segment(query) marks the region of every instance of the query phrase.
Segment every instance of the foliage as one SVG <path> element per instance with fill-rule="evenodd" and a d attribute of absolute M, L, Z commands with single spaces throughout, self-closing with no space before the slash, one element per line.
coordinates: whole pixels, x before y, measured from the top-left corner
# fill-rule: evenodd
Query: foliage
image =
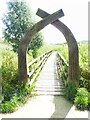
<path fill-rule="evenodd" d="M 87 89 L 85 88 L 79 88 L 77 91 L 77 93 L 74 101 L 75 105 L 77 108 L 77 109 L 84 110 L 87 108 L 88 104 L 88 94 L 89 96 Z"/>
<path fill-rule="evenodd" d="M 6 14 L 3 20 L 4 23 L 6 27 L 4 31 L 5 40 L 9 42 L 13 47 L 14 51 L 16 51 L 18 47 L 18 45 L 22 36 L 23 36 L 25 32 L 29 26 L 29 22 L 31 18 L 30 13 L 28 13 L 28 9 L 29 10 L 26 6 L 26 3 L 24 2 L 15 1 L 12 1 L 8 2 L 8 11 L 7 16 Z"/>
<path fill-rule="evenodd" d="M 59 52 L 60 52 L 60 53 L 66 60 L 68 63 L 68 47 L 66 43 L 62 44 L 61 44 L 57 46 L 56 50 Z"/>
<path fill-rule="evenodd" d="M 0 104 L 0 112 L 5 113 L 13 112 L 15 108 L 15 105 L 9 101 L 4 102 L 6 103 Z"/>
<path fill-rule="evenodd" d="M 31 88 L 28 84 L 24 85 L 23 83 L 21 84 L 20 85 L 18 80 L 17 65 L 17 54 L 10 50 L 3 50 L 2 53 L 2 90 L 3 98 L 1 103 L 0 104 L 0 112 L 5 113 L 12 112 L 16 110 L 20 105 L 25 103 L 30 95 L 31 95 L 31 91 L 32 91 L 34 87 L 33 84 Z M 33 60 L 33 58 L 31 52 L 29 52 L 29 56 L 30 54 Z M 31 58 L 28 59 L 31 61 Z"/>
<path fill-rule="evenodd" d="M 81 76 L 85 79 L 90 80 L 90 70 L 87 69 L 89 68 L 81 68 L 80 70 Z"/>
<path fill-rule="evenodd" d="M 32 61 L 34 59 L 33 56 L 32 52 L 34 51 L 30 50 L 29 50 L 27 55 L 28 63 Z"/>
<path fill-rule="evenodd" d="M 82 43 L 78 43 L 79 51 L 79 58 L 80 74 L 81 76 L 79 81 L 78 92 L 77 91 L 77 87 L 73 86 L 74 85 L 69 84 L 66 86 L 65 91 L 66 98 L 68 98 L 68 100 L 73 101 L 74 101 L 75 105 L 78 109 L 83 110 L 87 108 L 90 110 L 90 94 L 89 92 L 89 96 L 88 98 L 88 94 L 87 94 L 90 89 L 89 83 L 90 77 L 90 71 L 88 69 L 88 43 L 86 42 Z M 67 46 L 65 43 L 64 45 L 60 45 L 57 47 L 57 51 L 61 53 L 60 54 L 64 56 L 64 57 L 67 61 L 68 63 L 68 55 L 67 57 L 68 53 Z M 60 72 L 62 78 L 65 79 L 64 76 L 65 72 L 63 68 L 63 71 Z M 81 91 L 81 95 L 78 95 L 79 94 L 79 90 Z M 64 69 L 64 66 L 63 67 Z M 77 96 L 76 94 L 77 93 Z"/>
<path fill-rule="evenodd" d="M 90 70 L 88 70 L 88 43 L 87 42 L 85 43 L 79 43 L 79 57 L 80 71 L 81 76 L 80 80 L 80 84 L 81 88 L 82 86 L 88 89 L 89 91 L 89 86 L 88 88 L 90 77 Z M 81 84 L 82 84 L 82 85 L 81 86 Z"/>
<path fill-rule="evenodd" d="M 79 60 L 80 68 L 81 68 L 85 70 L 89 69 L 88 68 L 88 43 L 87 42 L 83 43 L 79 42 L 81 43 L 78 43 L 79 51 Z M 67 61 L 68 63 L 68 48 L 67 44 L 60 44 L 62 45 L 57 45 L 59 46 L 55 49 L 59 52 L 60 52 L 61 55 L 64 56 L 64 57 Z"/>
<path fill-rule="evenodd" d="M 18 81 L 17 78 L 18 80 L 17 67 L 17 55 L 13 52 L 9 50 L 7 52 L 5 49 L 2 53 L 2 89 L 4 97 L 5 100 L 9 100 L 13 93 L 14 93 L 15 85 L 16 85 Z"/>
<path fill-rule="evenodd" d="M 43 37 L 41 33 L 40 32 L 38 33 L 34 36 L 32 41 L 31 41 L 29 45 L 28 50 L 32 50 L 33 58 L 36 58 L 37 56 L 37 51 L 43 44 Z"/>
<path fill-rule="evenodd" d="M 68 67 L 65 62 L 65 61 L 60 59 L 63 59 L 61 57 L 57 55 L 57 63 L 58 73 L 58 77 L 63 80 L 64 85 L 66 86 L 67 85 L 68 71 Z"/>
<path fill-rule="evenodd" d="M 62 67 L 61 73 L 59 74 L 61 74 L 61 78 L 64 80 L 67 80 L 67 75 L 68 77 L 67 72 L 68 67 L 64 64 Z"/>
<path fill-rule="evenodd" d="M 20 85 L 22 84 L 19 84 L 17 71 L 17 54 L 10 50 L 4 50 L 2 53 L 2 57 L 3 61 L 2 65 L 3 83 L 2 82 L 3 88 L 3 95 L 4 99 L 3 99 L 1 104 L 0 105 L 0 112 L 2 112 L 6 113 L 15 111 L 18 107 L 26 102 L 31 95 L 31 91 L 33 90 L 34 86 L 33 84 L 31 87 L 27 84 L 24 86 L 24 84 Z M 33 60 L 32 51 L 30 51 L 32 50 L 28 51 L 28 61 L 32 61 Z"/>
<path fill-rule="evenodd" d="M 90 78 L 90 70 L 88 70 L 88 43 L 86 42 L 82 43 L 81 41 L 79 44 L 78 42 L 79 52 L 79 64 L 81 77 L 83 77 L 85 79 L 89 80 Z M 61 55 L 64 56 L 64 57 L 67 61 L 68 63 L 68 51 L 67 44 L 62 44 L 58 46 L 56 50 L 59 52 L 60 52 Z"/>
<path fill-rule="evenodd" d="M 32 88 L 33 90 L 32 86 L 31 89 L 27 84 L 26 86 L 19 84 L 17 70 L 17 56 L 13 51 L 7 50 L 9 51 L 4 50 L 2 53 L 2 86 L 3 90 L 2 88 L 3 98 L 4 98 L 1 104 L 0 105 L 0 112 L 5 112 L 3 113 L 11 112 L 15 111 L 21 104 L 26 102 L 29 95 L 30 95 Z"/>
<path fill-rule="evenodd" d="M 3 21 L 5 25 L 6 26 L 4 30 L 4 34 L 5 40 L 9 42 L 12 46 L 14 51 L 16 52 L 18 51 L 18 47 L 21 39 L 24 35 L 28 29 L 29 28 L 31 28 L 35 23 L 32 18 L 32 13 L 26 2 L 23 0 L 24 1 L 16 0 L 18 1 L 14 1 L 10 0 L 12 1 L 8 2 L 8 11 L 6 15 L 4 16 Z M 32 41 L 32 42 L 29 48 L 32 49 L 34 48 L 34 52 L 36 52 L 36 49 L 40 47 L 42 44 L 42 38 L 41 33 L 37 33 L 39 34 L 36 34 Z"/>
<path fill-rule="evenodd" d="M 81 77 L 79 81 L 79 87 L 83 87 L 89 89 L 88 86 L 89 88 L 88 84 L 89 86 L 89 80 L 85 79 L 86 78 Z"/>
<path fill-rule="evenodd" d="M 43 44 L 37 51 L 37 57 L 46 52 L 52 50 L 56 51 L 56 50 L 58 47 L 58 45 L 51 44 L 43 43 Z"/>
<path fill-rule="evenodd" d="M 0 105 L 0 112 L 5 113 L 9 113 L 14 112 L 17 108 L 18 110 L 18 107 L 26 102 L 30 96 L 31 90 L 32 92 L 33 87 L 28 86 L 28 84 L 24 85 L 22 82 L 22 85 L 17 85 L 16 90 L 12 97 L 11 97 L 9 101 L 2 101 L 2 103 Z"/>
<path fill-rule="evenodd" d="M 75 96 L 77 92 L 77 88 L 74 84 L 70 83 L 66 86 L 65 90 L 65 94 L 66 98 L 72 102 L 74 102 Z"/>
<path fill-rule="evenodd" d="M 83 70 L 88 69 L 88 42 L 85 43 L 80 43 L 78 44 L 79 48 L 79 58 L 80 68 L 85 69 Z"/>

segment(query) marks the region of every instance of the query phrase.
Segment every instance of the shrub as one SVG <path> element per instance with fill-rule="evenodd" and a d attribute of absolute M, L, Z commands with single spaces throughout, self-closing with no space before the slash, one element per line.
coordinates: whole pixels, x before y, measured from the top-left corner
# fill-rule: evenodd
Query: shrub
<path fill-rule="evenodd" d="M 4 100 L 10 100 L 10 99 L 13 94 L 15 90 L 15 88 L 18 83 L 18 79 L 17 66 L 18 65 L 17 62 L 17 56 L 13 51 L 7 50 L 6 52 L 6 50 L 2 52 L 2 92 L 4 96 Z"/>
<path fill-rule="evenodd" d="M 81 110 L 85 110 L 88 106 L 88 92 L 86 88 L 78 88 L 76 96 L 74 101 L 75 105 L 77 108 L 77 109 Z"/>
<path fill-rule="evenodd" d="M 86 79 L 89 80 L 90 78 L 90 70 L 86 69 L 80 68 L 81 76 Z"/>
<path fill-rule="evenodd" d="M 6 102 L 0 105 L 0 112 L 5 113 L 13 112 L 15 110 L 16 106 L 16 105 L 9 101 L 6 101 Z"/>
<path fill-rule="evenodd" d="M 30 94 L 33 88 L 32 87 L 34 86 L 30 87 L 27 83 L 26 85 L 22 84 L 21 85 L 17 85 L 15 93 L 13 95 L 9 101 L 4 101 L 6 100 L 2 101 L 2 103 L 0 105 L 0 112 L 5 113 L 11 113 L 15 111 L 18 107 L 26 102 L 30 96 Z"/>
<path fill-rule="evenodd" d="M 70 83 L 69 82 L 65 89 L 65 95 L 67 99 L 73 102 L 74 102 L 75 96 L 77 92 L 77 88 L 74 84 Z"/>
<path fill-rule="evenodd" d="M 30 97 L 30 94 L 33 89 L 33 85 L 31 88 L 27 83 L 26 85 L 19 83 L 18 79 L 17 64 L 18 66 L 17 61 L 17 53 L 16 55 L 13 51 L 7 50 L 9 51 L 3 51 L 2 56 L 2 60 L 3 58 L 2 63 L 2 88 L 3 98 L 4 98 L 0 104 L 0 112 L 5 113 L 9 113 L 15 111 L 18 107 L 19 106 L 27 101 L 28 97 Z M 31 51 L 29 54 L 32 56 Z M 28 59 L 30 60 L 33 58 Z"/>
<path fill-rule="evenodd" d="M 81 77 L 79 81 L 79 86 L 80 88 L 83 87 L 88 89 L 89 85 L 88 87 L 89 83 L 89 80 L 85 79 L 86 78 Z"/>
<path fill-rule="evenodd" d="M 67 80 L 68 74 L 67 70 L 68 68 L 65 64 L 62 66 L 62 70 L 60 72 L 60 76 L 64 82 L 65 87 L 67 84 Z"/>

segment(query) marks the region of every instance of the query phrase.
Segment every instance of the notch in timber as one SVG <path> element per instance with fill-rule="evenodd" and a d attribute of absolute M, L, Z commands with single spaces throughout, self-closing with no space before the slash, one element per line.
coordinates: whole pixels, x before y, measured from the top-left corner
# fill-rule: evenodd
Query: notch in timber
<path fill-rule="evenodd" d="M 38 8 L 36 15 L 40 16 L 41 18 L 43 14 L 43 18 L 47 17 L 49 14 L 48 13 L 44 13 L 46 12 L 42 10 L 43 9 Z M 60 14 L 60 18 L 64 16 L 64 13 L 62 9 L 61 9 L 56 12 Z"/>

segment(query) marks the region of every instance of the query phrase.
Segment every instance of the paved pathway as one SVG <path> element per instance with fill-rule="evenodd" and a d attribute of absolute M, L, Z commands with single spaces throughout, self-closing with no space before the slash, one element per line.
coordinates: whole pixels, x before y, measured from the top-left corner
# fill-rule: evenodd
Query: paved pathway
<path fill-rule="evenodd" d="M 49 58 L 45 65 L 48 68 L 43 69 L 38 79 L 38 81 L 36 85 L 37 87 L 35 89 L 39 94 L 39 96 L 37 96 L 30 98 L 28 102 L 23 106 L 19 108 L 16 112 L 9 114 L 0 114 L 0 119 L 3 118 L 88 118 L 88 112 L 86 111 L 82 112 L 75 110 L 75 107 L 68 101 L 62 96 L 61 97 L 62 82 L 61 82 L 56 79 L 56 75 L 55 60 L 56 53 L 53 53 Z M 44 81 L 44 85 L 43 82 L 40 81 Z M 47 71 L 47 73 L 44 72 Z M 45 81 L 47 80 L 48 82 Z M 43 77 L 44 76 L 46 77 Z"/>

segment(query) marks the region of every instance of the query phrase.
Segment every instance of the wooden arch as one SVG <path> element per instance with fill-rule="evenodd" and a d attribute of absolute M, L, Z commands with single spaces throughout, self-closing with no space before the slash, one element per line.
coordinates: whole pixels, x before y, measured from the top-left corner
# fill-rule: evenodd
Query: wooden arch
<path fill-rule="evenodd" d="M 62 33 L 64 36 L 67 42 L 68 47 L 69 59 L 69 65 L 68 76 L 68 80 L 69 82 L 78 83 L 79 77 L 79 59 L 78 50 L 78 46 L 75 38 L 73 34 L 69 28 L 63 23 L 59 20 L 57 20 L 51 23 L 51 24 L 57 28 L 61 33 L 62 31 Z M 40 9 L 38 9 L 37 14 L 39 16 L 42 18 L 44 18 L 48 16 L 49 15 L 51 15 L 46 12 Z"/>
<path fill-rule="evenodd" d="M 59 18 L 63 16 L 64 16 L 64 14 L 62 10 L 60 8 L 60 10 L 50 15 L 49 15 L 42 20 L 37 23 L 30 29 L 28 29 L 28 30 L 24 36 L 21 40 L 20 45 L 19 43 L 18 56 L 18 68 L 19 80 L 24 83 L 26 83 L 28 81 L 27 68 L 27 50 L 28 46 L 32 39 L 35 34 L 41 30 L 46 26 Z"/>
<path fill-rule="evenodd" d="M 22 39 L 19 46 L 18 55 L 18 67 L 19 77 L 20 81 L 26 83 L 28 79 L 27 70 L 27 56 L 26 58 L 27 52 L 27 48 L 32 38 L 35 34 L 41 30 L 46 26 L 49 24 L 51 24 L 55 26 L 58 30 L 60 30 L 66 39 L 68 45 L 69 55 L 69 68 L 68 72 L 69 76 L 68 80 L 71 82 L 77 83 L 77 82 L 79 78 L 79 67 L 78 50 L 78 46 L 74 36 L 73 35 L 69 28 L 64 24 L 60 21 L 57 19 L 59 18 L 63 16 L 64 16 L 64 14 L 62 10 L 62 9 L 52 14 L 51 15 L 40 9 L 39 8 L 36 14 L 44 19 L 42 20 L 36 24 L 30 29 L 29 29 L 25 35 Z"/>

